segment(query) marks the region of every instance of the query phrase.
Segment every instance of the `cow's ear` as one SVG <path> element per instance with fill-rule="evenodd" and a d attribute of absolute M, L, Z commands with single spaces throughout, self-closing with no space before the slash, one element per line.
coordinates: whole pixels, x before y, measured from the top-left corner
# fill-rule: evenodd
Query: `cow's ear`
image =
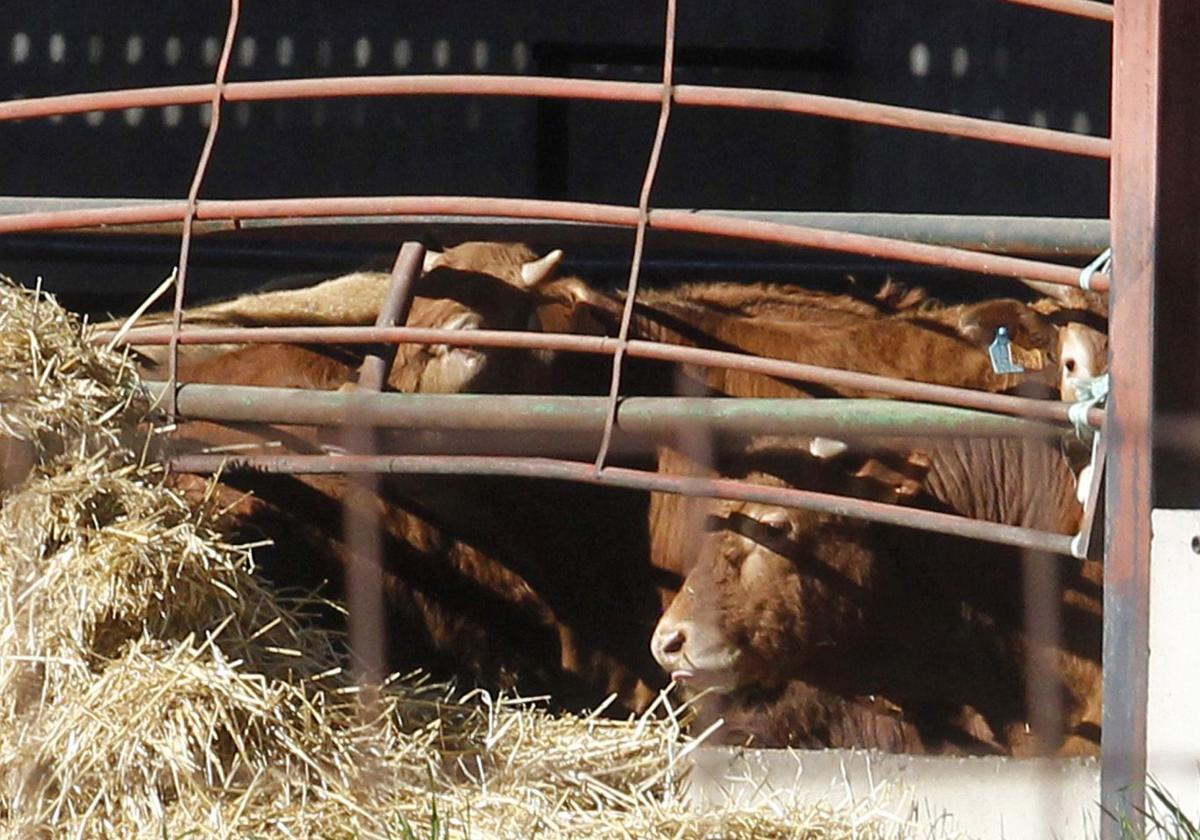
<path fill-rule="evenodd" d="M 441 263 L 444 253 L 427 249 L 424 256 L 423 267 L 423 273 L 427 273 L 437 267 Z"/>
<path fill-rule="evenodd" d="M 539 285 L 551 277 L 563 258 L 564 254 L 560 249 L 555 249 L 539 259 L 524 263 L 521 268 L 521 285 L 526 288 L 533 288 Z"/>
<path fill-rule="evenodd" d="M 1014 344 L 1022 347 L 1047 349 L 1053 347 L 1056 337 L 1056 330 L 1050 319 L 1034 310 L 1022 302 L 1011 299 L 999 299 L 966 306 L 961 311 L 957 327 L 959 333 L 963 338 L 979 347 L 987 347 L 995 338 L 999 327 L 1005 327 Z"/>

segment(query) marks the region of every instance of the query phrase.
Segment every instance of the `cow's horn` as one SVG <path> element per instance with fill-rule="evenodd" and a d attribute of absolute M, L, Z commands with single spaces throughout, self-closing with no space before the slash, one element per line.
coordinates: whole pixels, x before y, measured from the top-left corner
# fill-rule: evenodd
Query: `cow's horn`
<path fill-rule="evenodd" d="M 1071 308 L 1078 306 L 1081 294 L 1080 290 L 1070 286 L 1021 278 L 1020 283 L 1034 290 L 1045 297 L 1052 299 L 1064 306 Z"/>
<path fill-rule="evenodd" d="M 521 275 L 522 285 L 526 288 L 533 288 L 541 283 L 551 276 L 561 261 L 564 255 L 561 249 L 555 249 L 539 259 L 524 263 L 521 268 Z"/>
<path fill-rule="evenodd" d="M 442 252 L 427 250 L 424 256 L 422 272 L 426 273 L 436 268 L 443 256 Z"/>
<path fill-rule="evenodd" d="M 844 452 L 848 449 L 848 445 L 842 441 L 818 436 L 813 438 L 809 444 L 809 451 L 812 456 L 822 460 L 827 460 L 836 457 Z"/>

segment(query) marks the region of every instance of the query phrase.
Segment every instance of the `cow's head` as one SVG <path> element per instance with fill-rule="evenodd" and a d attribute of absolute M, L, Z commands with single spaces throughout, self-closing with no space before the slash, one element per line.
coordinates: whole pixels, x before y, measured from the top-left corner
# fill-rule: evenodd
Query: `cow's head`
<path fill-rule="evenodd" d="M 1075 401 L 1082 396 L 1076 392 L 1076 384 L 1082 380 L 1098 376 L 1107 371 L 1107 347 L 1108 307 L 1107 296 L 1079 288 L 1031 281 L 1024 282 L 1043 296 L 1030 306 L 1049 319 L 1057 329 L 1057 352 L 1060 398 L 1066 401 Z"/>
<path fill-rule="evenodd" d="M 824 667 L 861 635 L 877 571 L 866 525 L 836 516 L 749 502 L 714 501 L 707 531 L 688 569 L 683 586 L 658 623 L 650 645 L 655 659 L 676 680 L 694 689 L 730 693 L 748 686 L 768 687 Z M 754 481 L 771 479 L 756 474 Z"/>
<path fill-rule="evenodd" d="M 427 252 L 421 278 L 414 284 L 414 296 L 406 324 L 413 327 L 461 330 L 483 329 L 509 330 L 536 327 L 534 316 L 537 289 L 552 279 L 563 254 L 558 249 L 540 257 L 523 244 L 468 242 L 442 252 Z M 189 326 L 357 326 L 374 324 L 390 288 L 390 275 L 378 272 L 358 272 L 300 288 L 284 288 L 251 293 L 230 300 L 186 310 L 184 321 Z M 482 349 L 401 344 L 389 386 L 405 392 L 451 393 L 485 386 L 495 373 L 488 361 L 502 352 Z M 230 351 L 239 350 L 239 345 L 198 345 L 181 348 L 181 379 L 189 379 L 189 369 L 210 366 Z M 142 348 L 142 375 L 152 378 L 162 375 L 166 359 L 166 347 Z M 170 313 L 143 316 L 138 326 L 162 325 L 170 322 Z M 493 384 L 493 388 L 516 387 L 508 381 Z"/>
<path fill-rule="evenodd" d="M 1048 363 L 1043 380 L 1057 388 L 1060 400 L 1071 401 L 1079 399 L 1075 385 L 1081 380 L 1101 375 L 1107 368 L 1106 320 L 1102 304 L 1093 299 L 1098 296 L 1077 289 L 1030 282 L 1044 297 L 1030 304 L 1012 299 L 997 299 L 962 307 L 956 327 L 962 337 L 980 347 L 986 347 L 994 339 L 999 327 L 1005 327 L 1017 347 L 1044 355 Z"/>
<path fill-rule="evenodd" d="M 1061 398 L 1066 401 L 1075 401 L 1083 396 L 1076 388 L 1080 382 L 1102 375 L 1107 369 L 1107 337 L 1105 333 L 1085 323 L 1073 322 L 1065 325 L 1059 330 L 1058 349 L 1061 376 L 1059 385 Z"/>
<path fill-rule="evenodd" d="M 410 327 L 461 330 L 512 330 L 537 329 L 537 290 L 552 278 L 563 255 L 558 249 L 540 258 L 525 245 L 469 242 L 441 253 L 429 252 L 426 256 L 423 275 L 416 285 L 412 308 L 406 323 Z M 537 375 L 532 365 L 492 363 L 501 357 L 508 358 L 512 352 L 478 347 L 458 347 L 444 344 L 423 346 L 405 345 L 400 348 L 389 384 L 398 391 L 431 393 L 539 389 L 536 382 L 526 381 Z"/>

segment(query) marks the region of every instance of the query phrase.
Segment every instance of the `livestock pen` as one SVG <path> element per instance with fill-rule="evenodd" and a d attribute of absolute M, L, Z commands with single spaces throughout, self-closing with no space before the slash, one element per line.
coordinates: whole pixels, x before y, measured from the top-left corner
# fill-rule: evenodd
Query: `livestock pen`
<path fill-rule="evenodd" d="M 1086 0 L 1026 2 L 1051 12 L 1113 21 L 1113 140 L 1040 127 L 791 91 L 675 83 L 676 3 L 668 1 L 659 79 L 639 81 L 512 75 L 404 75 L 229 82 L 226 75 L 238 44 L 240 2 L 233 0 L 211 83 L 32 97 L 0 104 L 0 121 L 207 105 L 207 132 L 186 198 L 178 201 L 9 199 L 0 218 L 2 235 L 83 229 L 107 244 L 125 234 L 180 235 L 177 271 L 159 290 L 175 294 L 170 328 L 132 328 L 121 339 L 136 347 L 167 346 L 167 380 L 150 385 L 171 418 L 345 427 L 348 453 L 188 454 L 171 459 L 174 471 L 205 473 L 241 468 L 284 473 L 390 473 L 522 476 L 750 501 L 823 511 L 1079 558 L 1100 556 L 1100 518 L 1105 525 L 1103 795 L 1107 809 L 1138 822 L 1149 744 L 1162 758 L 1160 776 L 1179 780 L 1180 755 L 1194 757 L 1196 742 L 1175 705 L 1191 674 L 1174 658 L 1191 637 L 1185 616 L 1160 614 L 1151 597 L 1150 508 L 1196 507 L 1188 432 L 1196 389 L 1185 325 L 1195 303 L 1182 289 L 1196 275 L 1194 213 L 1199 197 L 1185 139 L 1198 118 L 1185 93 L 1200 76 L 1186 45 L 1200 32 L 1200 14 L 1179 0 L 1112 6 Z M 710 256 L 732 242 L 759 242 L 937 268 L 988 278 L 1012 278 L 1113 293 L 1109 316 L 1112 388 L 1106 408 L 919 383 L 719 350 L 663 344 L 630 337 L 648 235 L 660 233 L 694 245 L 703 235 Z M 552 101 L 635 102 L 657 107 L 658 118 L 636 206 L 560 199 L 406 196 L 207 199 L 200 196 L 224 119 L 241 102 L 390 97 L 526 97 Z M 692 108 L 777 111 L 994 142 L 1111 162 L 1112 269 L 1090 261 L 1106 246 L 1104 225 L 1079 221 L 672 210 L 652 207 L 651 199 L 668 131 L 679 112 Z M 287 244 L 290 230 L 315 221 L 367 229 L 393 241 L 437 229 L 451 241 L 472 233 L 557 243 L 621 243 L 620 228 L 634 231 L 621 319 L 615 336 L 424 328 L 403 325 L 425 248 L 407 243 L 396 255 L 387 303 L 374 326 L 183 328 L 192 247 L 205 235 L 268 231 Z M 1081 530 L 1070 536 L 794 488 L 654 472 L 611 464 L 619 453 L 646 455 L 657 443 L 698 427 L 716 436 L 790 433 L 840 438 L 966 435 L 1045 436 L 1070 422 L 1098 433 Z M 373 394 L 387 379 L 390 353 L 377 346 L 401 344 L 512 348 L 612 357 L 608 397 L 486 397 Z M 177 354 L 189 344 L 370 344 L 355 391 L 337 394 L 213 388 L 178 381 Z M 621 377 L 631 358 L 736 370 L 934 404 L 902 411 L 893 403 L 746 400 L 733 408 L 703 397 L 621 398 Z M 370 453 L 373 430 L 389 428 L 436 430 L 401 453 Z M 1195 576 L 1171 555 L 1154 568 L 1162 593 L 1186 592 Z M 371 651 L 372 621 L 356 625 L 352 595 L 351 631 L 357 649 Z M 1158 663 L 1148 658 L 1152 625 L 1163 636 L 1153 642 Z"/>

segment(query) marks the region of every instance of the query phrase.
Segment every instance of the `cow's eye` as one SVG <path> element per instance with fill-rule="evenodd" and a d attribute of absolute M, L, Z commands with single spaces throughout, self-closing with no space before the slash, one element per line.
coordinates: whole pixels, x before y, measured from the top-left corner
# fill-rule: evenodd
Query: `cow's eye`
<path fill-rule="evenodd" d="M 746 557 L 746 554 L 743 548 L 732 543 L 727 543 L 721 546 L 721 556 L 728 565 L 735 569 L 740 569 Z"/>

